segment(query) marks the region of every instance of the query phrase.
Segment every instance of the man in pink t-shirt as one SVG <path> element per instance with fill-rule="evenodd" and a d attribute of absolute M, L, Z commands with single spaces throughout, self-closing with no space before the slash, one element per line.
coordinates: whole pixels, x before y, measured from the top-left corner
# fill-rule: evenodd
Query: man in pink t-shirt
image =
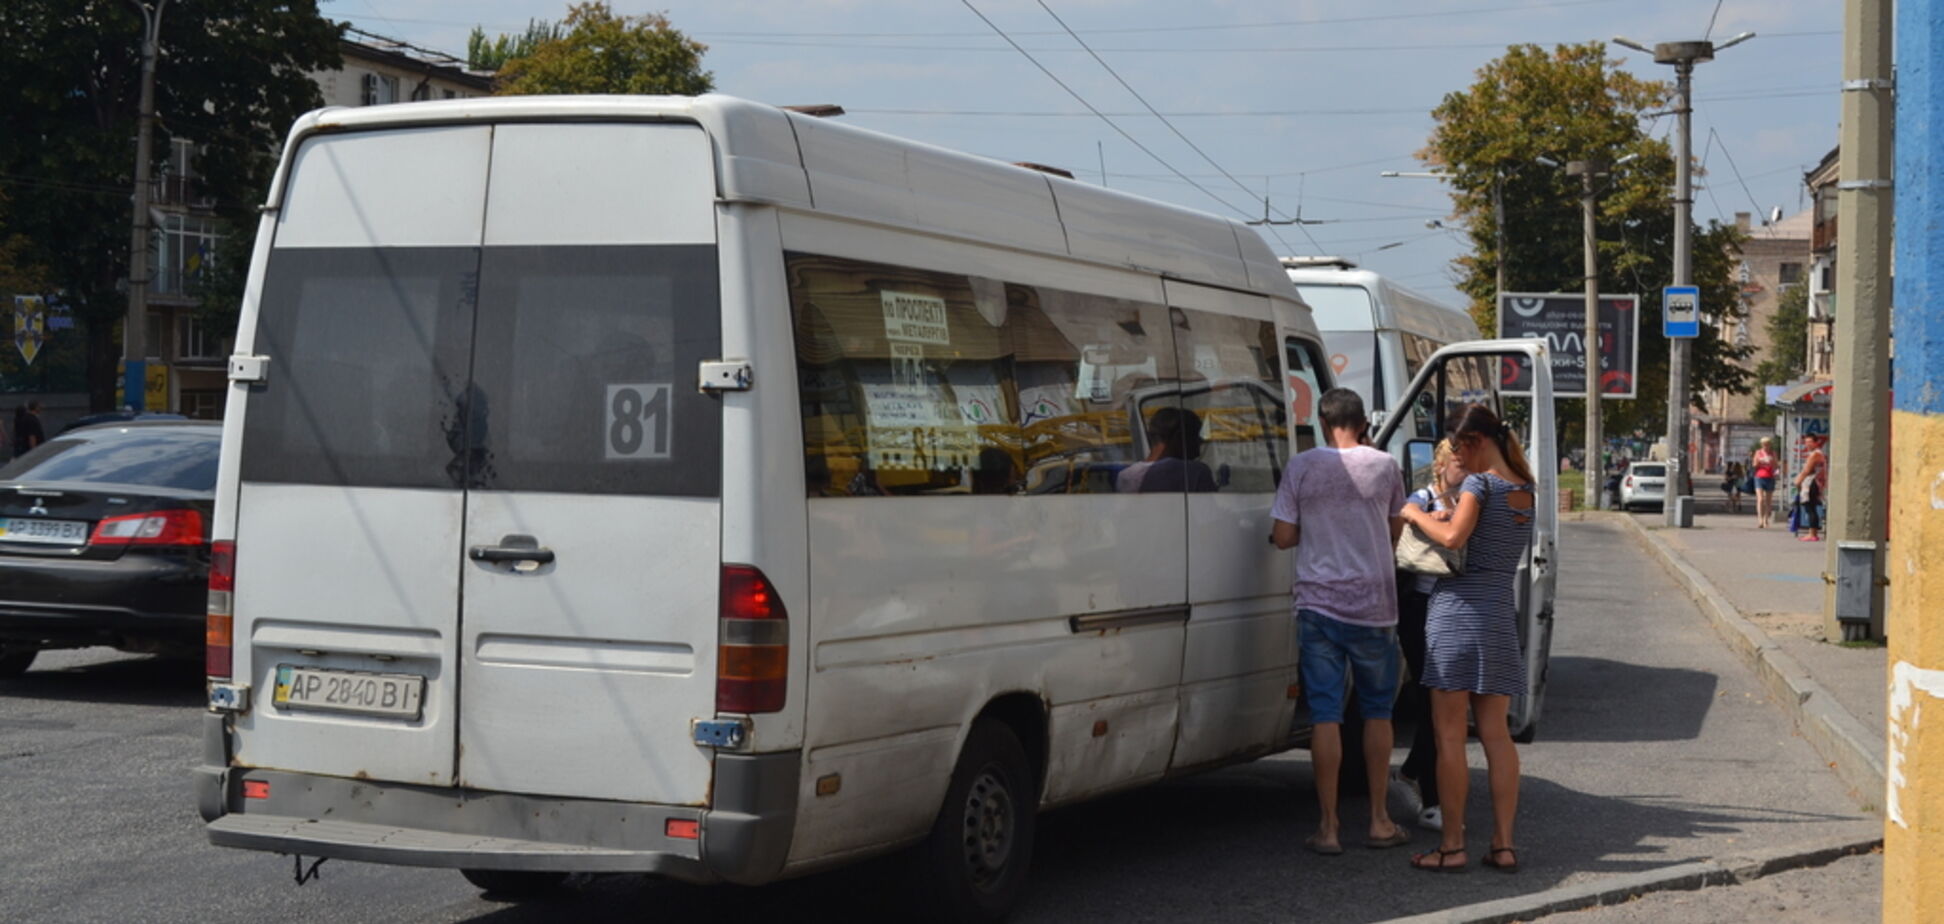
<path fill-rule="evenodd" d="M 1409 835 L 1390 820 L 1385 799 L 1393 740 L 1391 709 L 1401 670 L 1396 636 L 1397 606 L 1393 549 L 1404 522 L 1398 515 L 1406 500 L 1399 467 L 1388 454 L 1362 443 L 1368 425 L 1361 397 L 1345 388 L 1327 390 L 1318 403 L 1328 443 L 1297 455 L 1287 465 L 1272 509 L 1274 542 L 1280 549 L 1296 548 L 1293 604 L 1299 628 L 1301 681 L 1314 724 L 1312 759 L 1322 816 L 1318 831 L 1304 842 L 1309 849 L 1328 856 L 1342 853 L 1337 801 L 1347 680 L 1353 680 L 1365 725 L 1364 746 L 1371 797 L 1367 846 L 1392 847 L 1409 842 Z"/>

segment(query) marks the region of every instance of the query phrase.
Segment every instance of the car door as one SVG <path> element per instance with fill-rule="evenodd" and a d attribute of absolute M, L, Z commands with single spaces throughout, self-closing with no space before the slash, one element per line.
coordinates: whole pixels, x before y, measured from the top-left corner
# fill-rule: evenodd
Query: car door
<path fill-rule="evenodd" d="M 1506 358 L 1525 357 L 1534 373 L 1530 397 L 1510 398 L 1485 396 L 1502 418 L 1519 429 L 1536 482 L 1534 527 L 1530 545 L 1518 568 L 1515 590 L 1522 653 L 1527 667 L 1527 689 L 1511 703 L 1509 722 L 1516 737 L 1529 741 L 1536 732 L 1545 694 L 1554 611 L 1558 519 L 1555 414 L 1550 368 L 1544 342 L 1520 339 L 1464 342 L 1447 346 L 1432 354 L 1412 382 L 1399 407 L 1437 409 L 1432 415 L 1433 439 L 1404 441 L 1396 452 L 1412 488 L 1427 483 L 1434 441 L 1443 437 L 1449 417 L 1468 398 L 1481 397 L 1476 387 L 1481 369 L 1495 369 Z M 1388 446 L 1395 432 L 1411 421 L 1413 414 L 1397 413 L 1387 420 L 1373 441 L 1378 446 Z"/>

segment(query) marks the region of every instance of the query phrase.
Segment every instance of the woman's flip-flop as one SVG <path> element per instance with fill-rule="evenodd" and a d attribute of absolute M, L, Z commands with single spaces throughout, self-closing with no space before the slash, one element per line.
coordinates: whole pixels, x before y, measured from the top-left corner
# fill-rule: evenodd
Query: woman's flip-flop
<path fill-rule="evenodd" d="M 1455 865 L 1447 863 L 1448 856 L 1462 856 L 1466 851 L 1462 848 L 1451 850 L 1438 849 L 1413 855 L 1411 859 L 1411 865 L 1418 870 L 1437 873 L 1466 873 L 1470 867 L 1463 861 Z M 1427 863 L 1427 858 L 1433 862 Z"/>
<path fill-rule="evenodd" d="M 1481 865 L 1508 874 L 1515 873 L 1520 869 L 1515 847 L 1495 847 L 1488 849 L 1487 855 L 1481 859 Z M 1497 859 L 1500 854 L 1510 855 L 1510 862 L 1502 862 Z"/>

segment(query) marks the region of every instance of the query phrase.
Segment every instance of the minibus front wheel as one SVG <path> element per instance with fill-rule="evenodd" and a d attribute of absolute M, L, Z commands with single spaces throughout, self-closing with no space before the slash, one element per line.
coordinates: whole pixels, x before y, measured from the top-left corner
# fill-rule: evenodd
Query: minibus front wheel
<path fill-rule="evenodd" d="M 550 893 L 560 888 L 568 876 L 566 872 L 475 869 L 460 869 L 461 873 L 466 880 L 486 893 L 504 898 L 517 899 L 536 897 Z"/>
<path fill-rule="evenodd" d="M 973 924 L 1001 921 L 1023 893 L 1032 852 L 1038 801 L 1036 778 L 1021 742 L 1007 725 L 989 717 L 974 722 L 956 765 L 946 797 L 928 839 L 916 852 L 925 903 L 934 906 L 938 919 Z"/>

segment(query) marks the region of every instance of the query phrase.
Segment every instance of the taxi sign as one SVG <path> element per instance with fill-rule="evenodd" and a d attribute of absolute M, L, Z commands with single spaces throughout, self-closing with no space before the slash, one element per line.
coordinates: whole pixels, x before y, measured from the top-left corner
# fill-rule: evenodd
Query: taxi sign
<path fill-rule="evenodd" d="M 1663 336 L 1670 339 L 1699 337 L 1699 289 L 1695 286 L 1668 286 L 1663 289 Z"/>

